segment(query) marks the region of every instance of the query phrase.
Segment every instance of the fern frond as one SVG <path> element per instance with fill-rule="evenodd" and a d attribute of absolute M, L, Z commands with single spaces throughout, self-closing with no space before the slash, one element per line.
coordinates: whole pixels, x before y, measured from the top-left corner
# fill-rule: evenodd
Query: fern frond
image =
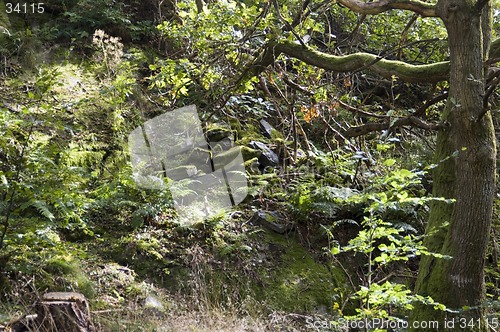
<path fill-rule="evenodd" d="M 340 209 L 339 205 L 336 204 L 331 202 L 315 202 L 313 203 L 312 204 L 313 210 L 316 210 L 321 212 L 325 214 L 330 217 L 331 217 L 335 216 Z"/>
<path fill-rule="evenodd" d="M 26 208 L 31 207 L 35 207 L 39 214 L 48 219 L 51 221 L 55 221 L 55 217 L 53 214 L 50 210 L 48 206 L 45 202 L 38 200 L 31 200 L 21 205 L 20 208 L 23 212 Z"/>
<path fill-rule="evenodd" d="M 96 150 L 89 150 L 93 147 L 81 147 L 75 144 L 70 144 L 70 146 L 64 153 L 64 163 L 68 166 L 93 166 L 100 163 L 104 159 L 105 151 L 101 150 L 97 150 L 98 146 L 95 147 Z"/>

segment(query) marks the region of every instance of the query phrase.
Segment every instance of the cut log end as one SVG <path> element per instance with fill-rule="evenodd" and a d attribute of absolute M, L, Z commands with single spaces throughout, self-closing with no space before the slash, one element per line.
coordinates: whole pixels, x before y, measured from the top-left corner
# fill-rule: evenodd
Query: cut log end
<path fill-rule="evenodd" d="M 47 293 L 35 304 L 35 308 L 37 315 L 36 326 L 37 324 L 37 331 L 44 332 L 94 332 L 95 330 L 91 321 L 90 311 L 87 299 L 82 294 L 76 293 L 62 292 L 64 293 Z"/>

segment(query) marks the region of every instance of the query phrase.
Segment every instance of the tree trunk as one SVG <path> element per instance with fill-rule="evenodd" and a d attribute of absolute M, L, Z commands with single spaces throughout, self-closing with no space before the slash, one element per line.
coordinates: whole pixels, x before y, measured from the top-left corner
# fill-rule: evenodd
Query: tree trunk
<path fill-rule="evenodd" d="M 89 307 L 86 299 L 83 295 L 76 293 L 47 293 L 41 298 L 43 299 L 35 304 L 37 315 L 36 323 L 37 327 L 36 331 L 47 332 L 90 332 L 94 331 L 91 323 Z"/>
<path fill-rule="evenodd" d="M 425 296 L 431 296 L 434 300 L 444 304 L 450 309 L 460 312 L 456 314 L 435 311 L 432 306 L 418 305 L 412 313 L 411 320 L 416 322 L 429 321 L 440 321 L 440 331 L 447 330 L 444 323 L 455 319 L 454 327 L 448 322 L 451 331 L 487 331 L 483 318 L 483 311 L 480 306 L 484 299 L 484 263 L 491 222 L 493 201 L 495 190 L 495 159 L 496 153 L 494 131 L 490 113 L 485 113 L 483 106 L 483 97 L 485 91 L 483 69 L 483 54 L 487 54 L 489 38 L 484 38 L 481 26 L 481 8 L 476 8 L 475 2 L 468 0 L 439 0 L 438 5 L 439 15 L 445 24 L 448 32 L 450 55 L 450 77 L 449 98 L 442 117 L 450 125 L 438 134 L 435 162 L 438 165 L 433 174 L 434 188 L 434 196 L 456 199 L 454 203 L 434 202 L 432 206 L 424 243 L 430 251 L 451 256 L 451 260 L 423 256 L 421 261 L 415 292 Z M 490 26 L 483 21 L 485 37 L 489 35 Z M 414 329 L 422 332 L 427 329 Z"/>

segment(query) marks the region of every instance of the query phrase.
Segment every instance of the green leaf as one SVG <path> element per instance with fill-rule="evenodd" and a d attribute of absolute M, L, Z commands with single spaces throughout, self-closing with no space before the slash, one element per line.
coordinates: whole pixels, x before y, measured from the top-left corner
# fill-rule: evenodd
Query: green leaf
<path fill-rule="evenodd" d="M 336 255 L 340 253 L 341 251 L 340 247 L 339 246 L 336 246 L 332 247 L 330 251 L 331 251 L 332 255 Z"/>
<path fill-rule="evenodd" d="M 383 164 L 384 164 L 384 165 L 389 167 L 394 165 L 396 162 L 396 160 L 392 159 L 389 159 L 385 160 Z"/>

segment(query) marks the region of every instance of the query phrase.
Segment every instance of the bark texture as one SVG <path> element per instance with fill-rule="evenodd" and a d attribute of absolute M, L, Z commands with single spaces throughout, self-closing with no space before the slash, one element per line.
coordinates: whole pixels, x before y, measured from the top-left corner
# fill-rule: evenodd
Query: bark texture
<path fill-rule="evenodd" d="M 389 10 L 396 9 L 410 10 L 424 17 L 433 17 L 437 16 L 434 4 L 416 0 L 382 0 L 374 2 L 366 2 L 355 0 L 339 0 L 339 2 L 355 12 L 366 15 L 372 15 L 381 13 Z"/>
<path fill-rule="evenodd" d="M 456 199 L 455 203 L 449 204 L 440 202 L 433 204 L 427 229 L 427 237 L 424 243 L 431 251 L 451 256 L 451 259 L 438 259 L 430 257 L 424 257 L 421 262 L 415 291 L 422 295 L 428 295 L 459 313 L 439 312 L 428 306 L 418 306 L 412 313 L 412 321 L 424 321 L 439 320 L 442 324 L 446 320 L 458 319 L 462 321 L 473 322 L 473 325 L 455 324 L 453 331 L 487 331 L 486 324 L 481 322 L 482 314 L 481 304 L 484 296 L 484 262 L 492 215 L 493 200 L 495 189 L 495 139 L 491 115 L 483 110 L 483 97 L 485 90 L 483 68 L 483 57 L 488 51 L 488 38 L 483 38 L 481 15 L 482 10 L 477 8 L 475 2 L 468 0 L 440 0 L 437 9 L 448 31 L 450 55 L 450 88 L 448 100 L 443 117 L 451 126 L 439 132 L 435 160 L 438 165 L 434 173 L 434 195 Z M 443 324 L 439 330 L 445 330 Z M 414 329 L 422 332 L 426 329 Z"/>
<path fill-rule="evenodd" d="M 41 301 L 35 303 L 35 309 L 37 313 L 37 331 L 44 332 L 57 332 L 61 331 L 68 332 L 94 332 L 91 320 L 88 302 L 84 296 L 77 293 L 62 293 L 48 293 L 43 296 Z"/>

